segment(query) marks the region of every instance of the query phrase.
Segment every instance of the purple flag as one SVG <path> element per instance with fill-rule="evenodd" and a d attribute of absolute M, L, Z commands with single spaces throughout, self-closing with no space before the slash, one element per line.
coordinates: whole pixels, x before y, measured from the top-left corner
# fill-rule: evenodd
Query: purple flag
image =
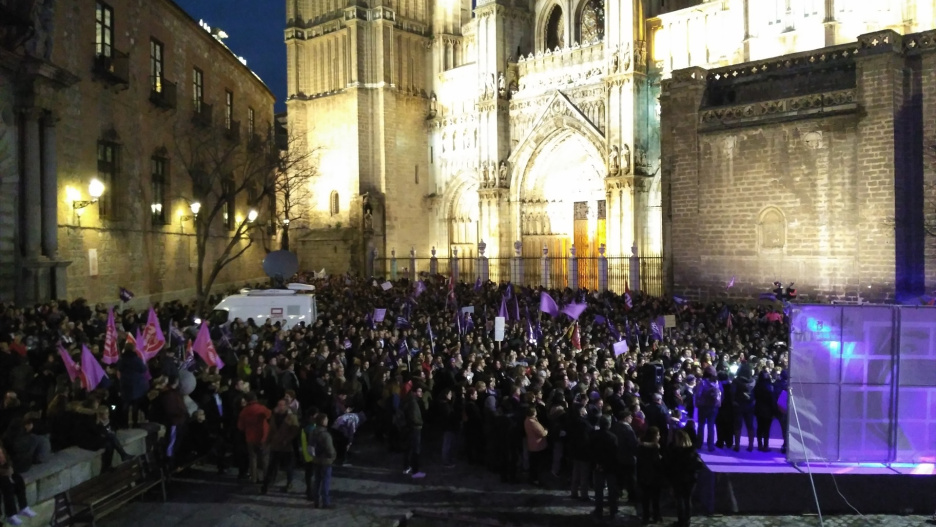
<path fill-rule="evenodd" d="M 69 353 L 65 349 L 59 341 L 58 348 L 58 352 L 63 362 L 67 372 L 71 381 L 73 381 L 77 378 L 78 374 L 78 370 L 74 361 Z"/>
<path fill-rule="evenodd" d="M 617 340 L 623 340 L 620 333 L 614 324 L 613 325 L 609 319 L 605 321 L 608 330 L 611 335 Z"/>
<path fill-rule="evenodd" d="M 574 302 L 567 305 L 563 308 L 561 312 L 566 315 L 575 320 L 578 320 L 583 311 L 587 308 L 587 303 L 574 303 Z"/>
<path fill-rule="evenodd" d="M 555 301 L 546 291 L 541 292 L 540 307 L 540 311 L 547 313 L 554 317 L 558 315 L 559 311 L 558 306 Z"/>
<path fill-rule="evenodd" d="M 658 319 L 653 320 L 650 325 L 653 338 L 658 341 L 663 341 L 663 330 L 665 327 L 665 319 L 662 315 L 656 318 Z"/>
<path fill-rule="evenodd" d="M 216 366 L 219 371 L 224 367 L 224 363 L 220 358 L 214 346 L 209 333 L 208 324 L 204 321 L 199 329 L 196 339 L 193 345 L 193 351 L 199 355 L 208 366 Z"/>
<path fill-rule="evenodd" d="M 415 285 L 414 296 L 417 297 L 425 291 L 426 289 L 425 283 L 421 280 L 418 280 Z"/>
<path fill-rule="evenodd" d="M 119 296 L 122 302 L 129 302 L 134 297 L 134 293 L 123 287 L 119 287 Z"/>
<path fill-rule="evenodd" d="M 81 378 L 84 388 L 88 391 L 94 390 L 101 382 L 107 376 L 97 359 L 93 355 L 86 345 L 82 345 L 81 364 Z"/>
<path fill-rule="evenodd" d="M 470 313 L 466 311 L 463 313 L 464 321 L 464 331 L 466 334 L 474 330 L 474 323 Z"/>
<path fill-rule="evenodd" d="M 507 310 L 506 297 L 502 295 L 502 300 L 500 306 L 497 316 L 505 318 L 505 320 L 509 320 L 509 316 Z"/>
<path fill-rule="evenodd" d="M 514 297 L 513 287 L 512 283 L 508 283 L 505 293 L 506 298 L 509 299 L 513 297 Z"/>
<path fill-rule="evenodd" d="M 519 321 L 520 319 L 519 306 L 518 302 L 517 295 L 512 295 L 513 297 L 513 308 L 512 315 L 514 320 Z"/>
<path fill-rule="evenodd" d="M 602 315 L 596 315 L 594 318 L 594 324 L 599 325 L 599 324 L 603 324 L 608 320 Z"/>
<path fill-rule="evenodd" d="M 367 324 L 370 329 L 375 330 L 376 326 L 374 322 L 372 313 L 368 313 L 365 317 L 365 321 L 364 319 L 365 324 Z"/>
<path fill-rule="evenodd" d="M 613 344 L 613 352 L 616 357 L 626 353 L 630 350 L 626 341 L 620 341 Z"/>
<path fill-rule="evenodd" d="M 477 292 L 481 290 L 482 288 L 482 283 L 481 278 L 482 277 L 478 276 L 475 283 L 474 287 L 474 291 Z"/>
<path fill-rule="evenodd" d="M 732 276 L 732 277 L 730 280 L 726 285 L 726 289 L 729 289 L 735 285 L 736 276 Z"/>

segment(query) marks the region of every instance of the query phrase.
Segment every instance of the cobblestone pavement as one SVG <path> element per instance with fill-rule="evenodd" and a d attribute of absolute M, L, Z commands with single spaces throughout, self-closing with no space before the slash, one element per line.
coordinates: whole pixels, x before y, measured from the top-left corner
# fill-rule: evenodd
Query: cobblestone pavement
<path fill-rule="evenodd" d="M 332 484 L 333 510 L 314 510 L 303 498 L 302 470 L 297 471 L 295 487 L 290 494 L 282 493 L 283 475 L 278 487 L 262 497 L 257 486 L 240 483 L 232 475 L 218 476 L 211 467 L 198 466 L 170 483 L 168 503 L 153 500 L 130 503 L 98 525 L 105 527 L 258 526 L 283 526 L 428 527 L 582 526 L 599 525 L 635 526 L 640 524 L 633 507 L 622 507 L 621 515 L 612 522 L 592 519 L 589 505 L 572 501 L 566 491 L 540 489 L 523 484 L 511 485 L 501 483 L 498 477 L 476 467 L 460 466 L 453 469 L 441 468 L 437 456 L 425 453 L 427 478 L 417 481 L 403 476 L 400 469 L 401 454 L 389 454 L 383 446 L 364 440 L 360 446 L 356 445 L 351 460 L 354 465 L 335 468 Z M 821 526 L 818 516 L 714 516 L 693 518 L 692 525 L 698 527 L 794 527 Z M 861 516 L 823 517 L 823 527 L 915 527 L 928 525 L 926 516 Z M 664 501 L 664 527 L 673 523 L 672 508 Z"/>

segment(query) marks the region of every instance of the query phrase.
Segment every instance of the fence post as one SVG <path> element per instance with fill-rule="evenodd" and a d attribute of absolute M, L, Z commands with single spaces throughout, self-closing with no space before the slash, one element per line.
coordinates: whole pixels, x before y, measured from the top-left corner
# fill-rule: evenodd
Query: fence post
<path fill-rule="evenodd" d="M 438 274 L 438 260 L 436 256 L 436 249 L 434 246 L 431 248 L 430 269 L 430 275 L 434 276 Z"/>
<path fill-rule="evenodd" d="M 453 256 L 451 262 L 451 272 L 452 280 L 453 284 L 458 282 L 459 278 L 458 259 L 458 251 L 457 247 L 452 250 Z"/>
<path fill-rule="evenodd" d="M 482 239 L 478 246 L 479 255 L 478 260 L 478 275 L 480 278 L 482 283 L 486 283 L 489 279 L 489 259 L 485 256 L 486 244 Z"/>
<path fill-rule="evenodd" d="M 398 266 L 396 257 L 395 252 L 395 248 L 392 248 L 391 253 L 391 262 L 390 260 L 391 268 L 390 270 L 391 280 L 397 280 Z"/>
<path fill-rule="evenodd" d="M 579 288 L 578 273 L 578 259 L 576 256 L 576 249 L 574 245 L 570 249 L 570 255 L 568 259 L 568 283 L 571 290 L 575 291 Z"/>
<path fill-rule="evenodd" d="M 598 270 L 598 292 L 604 292 L 608 290 L 608 261 L 605 255 L 606 248 L 603 242 L 599 247 Z"/>
<path fill-rule="evenodd" d="M 548 257 L 548 247 L 544 244 L 542 252 L 543 256 L 541 262 L 541 278 L 542 286 L 546 288 L 551 288 L 550 263 L 551 263 Z"/>
<path fill-rule="evenodd" d="M 369 253 L 366 264 L 366 270 L 367 274 L 371 277 L 375 277 L 375 268 L 378 251 L 376 247 L 373 247 Z"/>
<path fill-rule="evenodd" d="M 629 287 L 633 293 L 640 292 L 640 259 L 637 254 L 638 249 L 635 243 L 632 247 L 632 254 L 629 258 Z"/>
<path fill-rule="evenodd" d="M 520 285 L 524 284 L 524 263 L 521 254 L 522 248 L 522 244 L 519 240 L 514 243 L 515 255 L 512 262 L 510 281 L 515 284 Z"/>
<path fill-rule="evenodd" d="M 410 266 L 409 270 L 408 277 L 411 281 L 415 281 L 418 275 L 416 269 L 416 264 L 415 247 L 411 247 L 410 254 Z"/>

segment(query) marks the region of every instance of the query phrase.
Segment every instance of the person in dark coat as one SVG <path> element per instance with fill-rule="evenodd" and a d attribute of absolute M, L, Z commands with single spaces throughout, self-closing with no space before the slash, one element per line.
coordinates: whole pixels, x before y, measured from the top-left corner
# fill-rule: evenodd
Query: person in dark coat
<path fill-rule="evenodd" d="M 608 517 L 612 519 L 616 516 L 618 509 L 617 503 L 619 492 L 617 475 L 620 471 L 618 461 L 618 437 L 610 431 L 611 425 L 611 420 L 610 416 L 605 415 L 598 418 L 598 430 L 592 431 L 589 437 L 589 452 L 592 457 L 595 500 L 595 508 L 592 514 L 600 519 L 603 515 L 604 488 L 607 483 L 608 491 Z"/>
<path fill-rule="evenodd" d="M 756 420 L 756 433 L 758 446 L 758 450 L 762 452 L 769 452 L 769 447 L 770 431 L 774 416 L 777 412 L 776 406 L 777 400 L 777 396 L 774 390 L 774 384 L 769 371 L 765 369 L 761 371 L 757 378 L 756 384 L 754 390 L 754 413 Z"/>
<path fill-rule="evenodd" d="M 467 399 L 464 405 L 465 421 L 464 425 L 465 431 L 465 447 L 468 463 L 474 465 L 484 463 L 484 424 L 482 410 L 478 400 L 478 391 L 474 388 L 469 388 L 466 395 Z"/>
<path fill-rule="evenodd" d="M 142 403 L 149 389 L 149 382 L 146 377 L 148 369 L 141 357 L 135 352 L 131 344 L 126 344 L 118 364 L 120 392 L 120 398 L 122 402 L 122 414 L 129 410 L 130 418 L 125 422 L 133 427 L 137 427 Z M 122 415 L 120 421 L 124 423 Z"/>
<path fill-rule="evenodd" d="M 632 415 L 629 410 L 625 409 L 617 413 L 615 421 L 611 425 L 611 431 L 617 438 L 618 442 L 617 446 L 618 480 L 619 487 L 628 492 L 628 503 L 636 505 L 636 457 L 639 441 L 636 434 L 631 425 Z"/>
<path fill-rule="evenodd" d="M 655 426 L 650 426 L 647 431 L 643 441 L 639 446 L 637 452 L 637 479 L 642 500 L 641 511 L 644 524 L 650 523 L 651 519 L 655 524 L 662 521 L 660 510 L 660 499 L 663 483 L 663 467 L 660 441 L 661 437 L 660 430 Z"/>
<path fill-rule="evenodd" d="M 754 424 L 754 412 L 755 402 L 753 392 L 755 381 L 752 368 L 749 363 L 743 363 L 739 368 L 736 376 L 731 385 L 734 416 L 734 451 L 738 453 L 740 446 L 742 423 L 745 427 L 748 435 L 748 452 L 753 451 L 753 447 L 755 435 Z"/>
<path fill-rule="evenodd" d="M 684 430 L 679 430 L 675 432 L 673 443 L 664 458 L 665 465 L 668 476 L 673 488 L 677 511 L 676 527 L 690 527 L 692 495 L 696 484 L 698 471 L 702 468 L 703 463 L 688 434 Z"/>
<path fill-rule="evenodd" d="M 717 438 L 716 447 L 731 449 L 734 444 L 734 417 L 733 396 L 731 388 L 731 383 L 727 371 L 718 371 L 718 382 L 720 386 L 722 395 L 722 401 L 715 419 L 716 432 Z"/>
<path fill-rule="evenodd" d="M 662 394 L 656 393 L 651 396 L 650 401 L 643 410 L 645 415 L 645 421 L 648 427 L 655 427 L 665 436 L 668 430 L 669 416 L 669 409 L 664 405 Z"/>

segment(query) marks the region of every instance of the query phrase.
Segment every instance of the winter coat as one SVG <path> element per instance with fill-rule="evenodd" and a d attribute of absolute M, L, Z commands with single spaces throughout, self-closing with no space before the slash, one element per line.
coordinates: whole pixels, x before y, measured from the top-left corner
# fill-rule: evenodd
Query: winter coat
<path fill-rule="evenodd" d="M 619 466 L 617 459 L 618 449 L 618 438 L 609 430 L 597 430 L 590 433 L 589 440 L 589 446 L 588 450 L 591 456 L 591 460 L 595 465 L 596 468 L 610 473 L 616 473 Z"/>
<path fill-rule="evenodd" d="M 636 433 L 630 425 L 624 422 L 616 421 L 612 423 L 610 431 L 617 437 L 617 450 L 616 457 L 618 463 L 624 466 L 635 466 L 637 450 L 639 443 Z"/>
<path fill-rule="evenodd" d="M 144 397 L 149 389 L 149 383 L 146 378 L 146 374 L 148 370 L 147 366 L 137 353 L 128 350 L 121 355 L 118 365 L 118 369 L 120 376 L 120 388 L 121 398 L 128 403 L 135 401 Z"/>
<path fill-rule="evenodd" d="M 527 448 L 529 452 L 540 452 L 545 450 L 548 445 L 547 441 L 548 431 L 533 417 L 527 417 L 524 422 L 524 426 L 527 444 Z"/>
<path fill-rule="evenodd" d="M 692 447 L 674 447 L 667 451 L 664 457 L 664 461 L 666 469 L 670 482 L 674 485 L 689 486 L 696 483 L 698 472 L 704 465 L 697 451 Z"/>
<path fill-rule="evenodd" d="M 315 454 L 312 461 L 313 463 L 324 466 L 328 466 L 332 465 L 337 457 L 337 453 L 333 443 L 332 436 L 326 427 L 316 427 L 312 432 L 309 442 L 314 449 Z"/>
<path fill-rule="evenodd" d="M 641 443 L 637 450 L 637 480 L 640 486 L 645 487 L 660 487 L 663 483 L 663 465 L 660 446 L 652 443 Z"/>
<path fill-rule="evenodd" d="M 241 411 L 238 420 L 237 428 L 245 434 L 246 443 L 250 445 L 263 445 L 268 441 L 269 431 L 269 420 L 271 413 L 269 409 L 257 402 L 251 402 Z"/>
<path fill-rule="evenodd" d="M 293 441 L 299 433 L 299 425 L 298 420 L 294 414 L 290 413 L 284 414 L 273 414 L 269 421 L 269 443 L 271 452 L 291 452 L 293 449 Z"/>
<path fill-rule="evenodd" d="M 420 403 L 414 395 L 410 395 L 403 404 L 402 409 L 406 422 L 407 428 L 411 430 L 421 430 L 423 426 L 423 420 L 422 411 L 420 407 Z"/>

